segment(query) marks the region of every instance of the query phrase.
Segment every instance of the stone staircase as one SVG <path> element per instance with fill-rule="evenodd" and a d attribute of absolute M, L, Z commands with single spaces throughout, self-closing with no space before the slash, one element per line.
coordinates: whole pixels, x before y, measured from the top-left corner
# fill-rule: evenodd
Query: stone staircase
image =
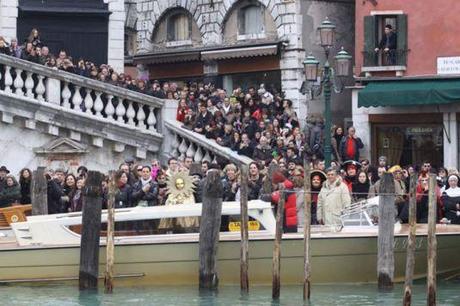
<path fill-rule="evenodd" d="M 219 156 L 239 164 L 252 161 L 216 144 L 202 136 L 182 128 L 175 120 L 177 101 L 160 99 L 77 75 L 53 69 L 5 55 L 0 55 L 0 157 L 0 164 L 7 164 L 14 172 L 25 166 L 35 168 L 40 165 L 47 166 L 63 166 L 70 168 L 83 164 L 93 169 L 104 171 L 116 168 L 127 157 L 136 157 L 140 162 L 154 158 L 165 160 L 173 155 L 182 159 L 186 156 L 192 156 L 197 163 L 203 160 L 213 161 Z"/>

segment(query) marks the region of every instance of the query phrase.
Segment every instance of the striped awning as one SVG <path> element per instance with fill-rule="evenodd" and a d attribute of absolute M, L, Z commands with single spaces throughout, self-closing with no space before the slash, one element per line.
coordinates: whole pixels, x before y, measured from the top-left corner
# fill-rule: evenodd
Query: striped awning
<path fill-rule="evenodd" d="M 278 52 L 278 44 L 269 45 L 252 47 L 231 48 L 218 50 L 202 51 L 201 54 L 201 60 L 217 60 L 237 58 L 264 56 L 276 55 Z"/>

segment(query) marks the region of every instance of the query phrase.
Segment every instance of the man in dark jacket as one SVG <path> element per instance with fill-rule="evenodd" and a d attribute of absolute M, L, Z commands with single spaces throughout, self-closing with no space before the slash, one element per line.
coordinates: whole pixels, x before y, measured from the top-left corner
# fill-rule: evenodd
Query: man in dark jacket
<path fill-rule="evenodd" d="M 140 179 L 133 185 L 133 191 L 132 196 L 134 204 L 140 206 L 156 206 L 157 204 L 158 188 L 158 184 L 152 180 L 151 175 L 151 168 L 148 166 L 143 166 Z"/>
<path fill-rule="evenodd" d="M 197 115 L 195 124 L 193 128 L 194 131 L 201 134 L 205 134 L 208 129 L 210 129 L 210 125 L 213 118 L 212 117 L 211 113 L 207 111 L 206 104 L 201 102 L 200 107 L 200 113 Z"/>
<path fill-rule="evenodd" d="M 358 161 L 359 159 L 359 150 L 363 148 L 364 146 L 360 138 L 356 136 L 356 132 L 354 127 L 352 126 L 348 128 L 348 135 L 342 138 L 339 148 L 339 152 L 341 156 L 343 161 L 351 160 Z"/>
<path fill-rule="evenodd" d="M 392 26 L 388 24 L 389 25 L 386 25 L 384 30 L 384 34 L 378 46 L 375 50 L 377 53 L 379 50 L 383 50 L 384 54 L 387 55 L 387 65 L 395 65 L 396 63 L 397 34 L 393 31 Z"/>
<path fill-rule="evenodd" d="M 48 214 L 64 213 L 63 207 L 61 198 L 65 195 L 63 189 L 63 183 L 65 175 L 63 169 L 57 169 L 54 173 L 51 171 L 46 174 L 46 177 L 48 181 L 47 190 L 48 210 Z"/>
<path fill-rule="evenodd" d="M 6 186 L 6 177 L 9 172 L 11 172 L 5 167 L 7 166 L 1 166 L 0 169 L 0 193 Z"/>

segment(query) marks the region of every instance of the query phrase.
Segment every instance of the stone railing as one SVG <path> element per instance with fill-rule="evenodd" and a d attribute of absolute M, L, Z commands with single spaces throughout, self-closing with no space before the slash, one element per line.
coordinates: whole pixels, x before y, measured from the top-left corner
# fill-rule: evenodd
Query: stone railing
<path fill-rule="evenodd" d="M 62 108 L 83 113 L 96 119 L 104 118 L 110 122 L 130 127 L 145 133 L 159 135 L 161 117 L 161 109 L 163 105 L 163 100 L 123 88 L 115 86 L 63 71 L 53 69 L 5 55 L 0 55 L 0 91 L 6 94 L 61 106 Z"/>
<path fill-rule="evenodd" d="M 210 162 L 214 162 L 219 158 L 227 160 L 238 165 L 248 165 L 253 161 L 251 158 L 238 154 L 229 148 L 221 146 L 213 140 L 209 139 L 202 135 L 182 127 L 182 123 L 178 122 L 175 120 L 165 120 L 165 126 L 169 135 L 173 138 L 170 143 L 169 150 L 170 155 L 182 160 L 186 157 L 192 157 L 194 162 L 201 162 L 206 160 Z"/>

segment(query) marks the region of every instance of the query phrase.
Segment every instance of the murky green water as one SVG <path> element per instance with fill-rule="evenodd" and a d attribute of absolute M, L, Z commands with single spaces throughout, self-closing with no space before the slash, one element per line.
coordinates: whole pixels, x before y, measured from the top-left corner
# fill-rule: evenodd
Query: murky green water
<path fill-rule="evenodd" d="M 229 286 L 221 286 L 216 295 L 206 294 L 200 294 L 195 286 L 122 288 L 116 287 L 112 295 L 106 295 L 102 293 L 80 293 L 75 285 L 63 284 L 51 284 L 30 286 L 16 285 L 10 285 L 0 286 L 1 305 L 57 305 L 61 306 L 80 305 L 90 306 L 97 305 L 185 305 L 189 306 L 198 305 L 202 306 L 213 305 L 230 305 L 234 306 L 241 305 L 302 305 L 302 286 L 284 286 L 281 290 L 281 298 L 278 303 L 271 300 L 271 287 L 266 286 L 251 287 L 249 296 L 244 297 L 240 295 L 239 287 Z M 309 305 L 322 306 L 336 305 L 345 306 L 378 305 L 401 305 L 402 297 L 402 285 L 397 285 L 392 293 L 378 293 L 375 285 L 341 285 L 318 285 L 312 287 L 312 297 Z M 438 305 L 449 305 L 456 306 L 460 305 L 460 281 L 438 283 Z M 414 301 L 412 305 L 426 305 L 425 284 L 421 282 L 414 285 Z"/>

